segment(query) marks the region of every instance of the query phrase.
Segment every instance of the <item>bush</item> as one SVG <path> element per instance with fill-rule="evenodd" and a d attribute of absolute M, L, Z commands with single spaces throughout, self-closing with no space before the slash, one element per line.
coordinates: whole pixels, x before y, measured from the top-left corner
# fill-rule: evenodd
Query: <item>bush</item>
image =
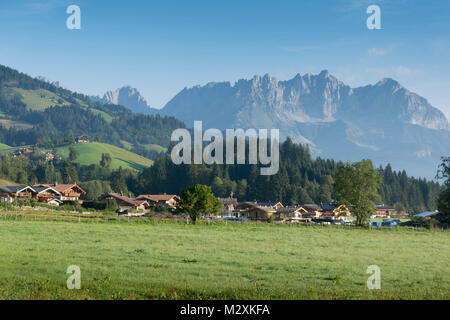
<path fill-rule="evenodd" d="M 102 211 L 106 209 L 106 203 L 97 201 L 85 201 L 82 205 L 83 208 L 87 209 L 91 209 L 98 210 Z"/>
<path fill-rule="evenodd" d="M 110 211 L 117 211 L 119 209 L 118 205 L 116 201 L 112 199 L 108 199 L 105 206 L 105 210 Z"/>

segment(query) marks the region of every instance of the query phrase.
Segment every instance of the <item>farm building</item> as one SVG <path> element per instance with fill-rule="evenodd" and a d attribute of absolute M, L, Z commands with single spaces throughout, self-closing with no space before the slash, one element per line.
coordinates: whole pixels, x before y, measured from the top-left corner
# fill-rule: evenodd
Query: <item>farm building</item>
<path fill-rule="evenodd" d="M 36 190 L 29 186 L 0 186 L 0 200 L 3 202 L 12 202 L 16 199 L 20 201 L 21 200 L 29 200 L 34 197 L 35 193 L 36 195 Z"/>
<path fill-rule="evenodd" d="M 160 195 L 141 195 L 136 198 L 136 200 L 145 200 L 147 201 L 149 205 L 175 208 L 179 199 L 180 198 L 176 195 L 169 195 L 164 194 Z"/>
<path fill-rule="evenodd" d="M 377 206 L 376 207 L 376 215 L 381 216 L 388 216 L 395 215 L 398 213 L 396 208 L 392 206 L 379 205 Z"/>
<path fill-rule="evenodd" d="M 81 202 L 80 197 L 86 194 L 86 193 L 81 187 L 76 184 L 38 184 L 33 186 L 33 188 L 44 187 L 48 188 L 49 187 L 54 188 L 52 189 L 60 193 L 57 198 L 62 201 L 65 202 L 69 202 L 73 201 L 82 203 Z"/>
<path fill-rule="evenodd" d="M 438 216 L 439 214 L 439 212 L 437 211 L 427 211 L 429 212 L 425 212 L 418 214 L 414 215 L 414 217 L 426 218 L 424 219 L 429 220 L 430 220 Z"/>
<path fill-rule="evenodd" d="M 260 205 L 259 203 L 255 202 L 244 202 L 238 204 L 235 211 L 237 216 L 246 218 L 257 221 L 262 221 L 266 220 L 271 216 L 275 214 L 277 209 L 273 207 L 264 205 Z"/>
<path fill-rule="evenodd" d="M 322 204 L 320 205 L 321 209 L 321 217 L 324 218 L 329 218 L 333 219 L 347 217 L 351 216 L 351 213 L 348 207 L 344 205 L 335 206 L 331 204 Z"/>
<path fill-rule="evenodd" d="M 83 135 L 76 138 L 76 143 L 89 143 L 90 141 L 89 137 L 87 135 Z"/>
<path fill-rule="evenodd" d="M 115 200 L 118 206 L 120 211 L 135 210 L 140 211 L 144 211 L 149 205 L 147 201 L 148 200 L 141 200 L 135 199 L 121 195 L 122 194 L 113 193 L 109 193 L 102 196 L 100 196 L 98 200 L 104 202 L 108 200 Z"/>
<path fill-rule="evenodd" d="M 238 200 L 236 198 L 232 198 L 232 196 L 228 197 L 230 198 L 218 198 L 222 205 L 221 216 L 224 217 L 232 217 L 234 216 L 234 212 L 238 204 Z"/>
<path fill-rule="evenodd" d="M 35 195 L 35 199 L 39 202 L 47 203 L 52 200 L 60 196 L 62 194 L 50 186 L 37 186 L 33 188 L 36 192 Z"/>

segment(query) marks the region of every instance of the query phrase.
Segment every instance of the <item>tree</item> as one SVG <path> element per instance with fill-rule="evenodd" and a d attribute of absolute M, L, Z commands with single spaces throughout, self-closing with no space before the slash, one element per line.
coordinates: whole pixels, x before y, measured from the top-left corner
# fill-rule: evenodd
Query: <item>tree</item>
<path fill-rule="evenodd" d="M 184 190 L 181 195 L 178 205 L 181 211 L 188 214 L 194 224 L 195 224 L 198 218 L 207 213 L 215 213 L 220 211 L 221 205 L 220 201 L 212 194 L 211 187 L 204 185 L 198 185 L 198 184 Z"/>
<path fill-rule="evenodd" d="M 443 161 L 438 171 L 437 178 L 440 179 L 445 179 L 443 191 L 440 194 L 438 200 L 438 210 L 443 216 L 447 223 L 450 223 L 450 157 L 446 157 L 441 160 Z"/>
<path fill-rule="evenodd" d="M 102 153 L 102 157 L 100 162 L 100 166 L 105 169 L 110 170 L 112 159 L 109 153 Z"/>
<path fill-rule="evenodd" d="M 348 163 L 348 162 L 340 166 L 335 178 L 334 189 L 338 202 L 352 208 L 355 213 L 357 218 L 356 223 L 359 226 L 366 224 L 370 216 L 376 209 L 374 201 L 375 200 L 380 198 L 378 191 L 379 186 L 381 182 L 381 178 L 377 170 L 373 166 L 371 160 L 365 160 L 352 164 Z"/>
<path fill-rule="evenodd" d="M 64 138 L 64 142 L 71 144 L 75 142 L 75 140 L 73 134 L 71 130 L 69 130 L 65 132 Z"/>
<path fill-rule="evenodd" d="M 71 161 L 75 161 L 78 158 L 79 154 L 78 150 L 73 147 L 74 146 L 70 146 L 69 149 L 69 158 Z"/>

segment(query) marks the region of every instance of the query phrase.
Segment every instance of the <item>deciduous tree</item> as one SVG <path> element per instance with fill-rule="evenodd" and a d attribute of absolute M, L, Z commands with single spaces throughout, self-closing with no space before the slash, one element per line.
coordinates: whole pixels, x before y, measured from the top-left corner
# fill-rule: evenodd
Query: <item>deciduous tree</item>
<path fill-rule="evenodd" d="M 335 178 L 334 188 L 337 199 L 339 203 L 349 206 L 356 215 L 356 224 L 360 226 L 366 224 L 371 214 L 375 212 L 376 207 L 374 201 L 375 200 L 381 198 L 378 192 L 378 188 L 381 182 L 381 178 L 377 170 L 373 166 L 371 160 L 365 160 L 353 164 L 347 163 L 340 166 Z"/>
<path fill-rule="evenodd" d="M 212 194 L 211 187 L 204 185 L 198 185 L 198 184 L 188 188 L 182 192 L 178 206 L 182 212 L 187 213 L 191 219 L 194 224 L 195 224 L 198 218 L 207 213 L 215 213 L 220 212 L 221 204 L 217 198 Z"/>

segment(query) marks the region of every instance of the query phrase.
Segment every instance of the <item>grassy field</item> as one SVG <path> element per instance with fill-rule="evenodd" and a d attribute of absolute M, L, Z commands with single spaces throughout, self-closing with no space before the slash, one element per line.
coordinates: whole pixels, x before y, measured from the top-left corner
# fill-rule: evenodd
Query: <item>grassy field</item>
<path fill-rule="evenodd" d="M 19 94 L 22 98 L 22 102 L 27 105 L 28 108 L 35 111 L 43 111 L 48 108 L 52 106 L 66 106 L 72 104 L 63 98 L 52 92 L 44 89 L 31 90 L 27 90 L 20 88 L 9 88 L 9 95 L 15 95 Z M 113 119 L 110 115 L 103 111 L 87 107 L 87 106 L 82 100 L 76 99 L 79 105 L 83 106 L 95 114 L 101 115 L 106 121 L 110 123 Z M 28 125 L 21 123 L 13 123 L 15 126 Z M 9 124 L 5 123 L 4 126 Z"/>
<path fill-rule="evenodd" d="M 0 220 L 0 231 L 2 242 L 0 249 L 0 299 L 7 299 L 387 299 L 450 299 L 450 233 L 441 231 L 394 229 L 367 230 L 354 228 L 330 226 L 318 227 L 229 223 L 190 225 L 180 222 L 141 222 L 124 218 L 121 222 L 66 222 L 22 220 Z M 81 290 L 66 290 L 67 268 L 70 264 L 81 267 Z M 378 265 L 381 269 L 381 290 L 366 290 L 367 270 L 368 265 Z"/>
<path fill-rule="evenodd" d="M 20 121 L 16 121 L 8 119 L 0 119 L 0 125 L 7 129 L 14 128 L 21 130 L 25 129 L 29 129 L 33 127 L 31 124 L 24 122 Z"/>
<path fill-rule="evenodd" d="M 0 144 L 0 151 L 5 150 L 9 150 L 11 147 L 5 144 L 1 143 Z"/>
<path fill-rule="evenodd" d="M 0 185 L 5 186 L 5 185 L 8 186 L 13 186 L 18 185 L 18 183 L 5 179 L 0 179 Z"/>
<path fill-rule="evenodd" d="M 19 88 L 11 88 L 12 93 L 17 93 L 21 95 L 23 103 L 25 103 L 29 109 L 37 111 L 42 111 L 51 106 L 60 105 L 69 105 L 69 103 L 54 93 L 44 89 L 30 90 L 26 90 Z"/>
<path fill-rule="evenodd" d="M 103 153 L 109 153 L 112 158 L 112 163 L 111 165 L 112 169 L 118 169 L 119 167 L 139 170 L 152 165 L 153 161 L 128 151 L 109 144 L 101 143 L 84 143 L 82 144 L 76 144 L 72 146 L 79 152 L 79 156 L 75 162 L 86 165 L 93 164 L 99 164 Z M 63 147 L 57 148 L 59 154 L 63 157 L 69 157 L 69 145 Z"/>

